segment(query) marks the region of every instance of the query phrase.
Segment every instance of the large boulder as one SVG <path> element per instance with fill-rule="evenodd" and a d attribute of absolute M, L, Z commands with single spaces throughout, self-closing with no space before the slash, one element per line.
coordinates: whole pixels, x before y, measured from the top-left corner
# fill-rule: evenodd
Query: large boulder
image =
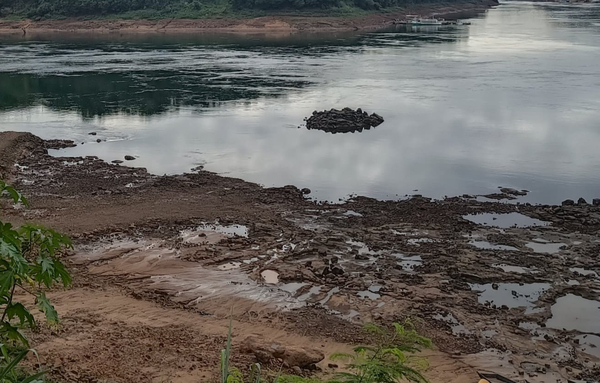
<path fill-rule="evenodd" d="M 250 336 L 243 341 L 242 346 L 242 352 L 254 355 L 260 363 L 266 363 L 274 359 L 281 359 L 287 366 L 292 367 L 308 368 L 312 365 L 318 363 L 324 359 L 325 355 L 320 351 L 316 349 L 305 347 L 284 345 L 276 342 L 267 341 L 256 336 Z"/>

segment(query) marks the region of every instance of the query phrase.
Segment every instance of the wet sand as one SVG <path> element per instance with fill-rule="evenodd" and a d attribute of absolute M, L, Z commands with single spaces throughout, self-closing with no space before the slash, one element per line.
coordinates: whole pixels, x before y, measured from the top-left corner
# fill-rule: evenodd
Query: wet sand
<path fill-rule="evenodd" d="M 494 199 L 465 196 L 434 200 L 420 196 L 398 201 L 381 201 L 358 196 L 341 204 L 316 204 L 295 187 L 269 188 L 203 171 L 173 176 L 154 176 L 141 169 L 108 164 L 94 157 L 58 158 L 46 154 L 47 142 L 26 133 L 0 133 L 0 173 L 25 193 L 32 205 L 26 209 L 3 209 L 3 216 L 15 223 L 33 221 L 67 233 L 75 240 L 75 251 L 65 259 L 74 274 L 75 287 L 51 293 L 64 323 L 58 331 L 43 328 L 32 337 L 42 363 L 60 381 L 77 382 L 105 379 L 118 382 L 174 381 L 216 381 L 218 354 L 224 343 L 229 315 L 234 317 L 235 364 L 249 365 L 254 357 L 240 353 L 243 340 L 253 335 L 298 346 L 317 345 L 326 356 L 366 340 L 359 326 L 366 322 L 388 323 L 411 318 L 422 333 L 432 338 L 436 349 L 427 352 L 432 367 L 426 373 L 432 383 L 477 381 L 476 370 L 493 370 L 519 382 L 564 382 L 568 379 L 596 379 L 600 371 L 600 358 L 594 346 L 600 330 L 595 319 L 600 312 L 600 269 L 596 258 L 600 247 L 600 207 L 582 203 L 563 206 L 521 204 L 512 189 L 499 190 Z M 303 375 L 335 373 L 326 357 L 317 372 L 303 371 Z"/>

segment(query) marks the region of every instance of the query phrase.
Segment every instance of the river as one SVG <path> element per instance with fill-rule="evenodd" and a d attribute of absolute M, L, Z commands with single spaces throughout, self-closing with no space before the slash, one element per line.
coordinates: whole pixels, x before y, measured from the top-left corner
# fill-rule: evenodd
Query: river
<path fill-rule="evenodd" d="M 68 156 L 94 155 L 109 161 L 133 154 L 137 159 L 126 164 L 146 167 L 154 174 L 179 174 L 201 165 L 207 170 L 269 186 L 295 185 L 312 189 L 312 198 L 335 201 L 353 194 L 391 200 L 416 193 L 436 198 L 455 195 L 493 193 L 499 186 L 530 190 L 523 202 L 558 203 L 565 198 L 600 197 L 600 4 L 575 5 L 550 3 L 507 2 L 469 21 L 471 25 L 388 30 L 379 32 L 278 35 L 239 35 L 225 34 L 147 35 L 0 37 L 0 130 L 30 131 L 44 138 L 73 139 L 81 145 L 55 153 Z M 359 108 L 382 115 L 386 121 L 378 127 L 358 133 L 334 134 L 304 128 L 302 120 L 316 110 L 345 107 Z"/>

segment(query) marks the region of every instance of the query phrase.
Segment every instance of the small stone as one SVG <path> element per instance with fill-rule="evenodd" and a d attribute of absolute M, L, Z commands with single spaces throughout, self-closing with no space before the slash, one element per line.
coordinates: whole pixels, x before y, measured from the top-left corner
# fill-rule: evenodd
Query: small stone
<path fill-rule="evenodd" d="M 592 200 L 592 205 L 595 206 L 600 206 L 600 198 L 596 198 Z"/>
<path fill-rule="evenodd" d="M 97 139 L 96 141 L 97 143 L 101 143 L 103 141 L 101 139 Z"/>
<path fill-rule="evenodd" d="M 311 193 L 311 190 L 308 188 L 303 188 L 302 190 L 301 188 L 301 192 L 303 195 L 307 195 Z"/>
<path fill-rule="evenodd" d="M 562 201 L 562 206 L 571 206 L 575 205 L 575 202 L 573 200 L 569 199 Z"/>
<path fill-rule="evenodd" d="M 89 135 L 95 136 L 98 134 L 95 132 L 90 132 Z"/>
<path fill-rule="evenodd" d="M 300 376 L 302 373 L 302 369 L 300 367 L 296 366 L 295 365 L 292 369 L 296 375 Z"/>
<path fill-rule="evenodd" d="M 329 363 L 328 366 L 330 368 L 335 369 L 339 367 L 337 364 Z"/>
<path fill-rule="evenodd" d="M 130 155 L 126 155 L 125 157 L 124 155 L 124 159 L 128 161 L 131 161 L 136 159 L 136 158 Z"/>
<path fill-rule="evenodd" d="M 492 289 L 497 290 L 498 290 L 499 286 L 497 283 L 492 283 Z"/>
<path fill-rule="evenodd" d="M 125 161 L 119 160 L 113 160 L 112 163 L 115 164 L 120 164 L 124 162 Z"/>
<path fill-rule="evenodd" d="M 579 198 L 577 202 L 578 205 L 588 205 L 587 201 L 583 198 Z"/>

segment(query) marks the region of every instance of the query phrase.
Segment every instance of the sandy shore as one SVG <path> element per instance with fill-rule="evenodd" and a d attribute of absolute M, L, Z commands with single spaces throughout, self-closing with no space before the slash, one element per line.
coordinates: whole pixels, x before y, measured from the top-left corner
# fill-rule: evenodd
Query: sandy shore
<path fill-rule="evenodd" d="M 403 201 L 381 201 L 360 197 L 335 205 L 313 203 L 294 187 L 269 188 L 204 171 L 173 176 L 154 176 L 142 169 L 106 163 L 94 157 L 64 158 L 48 156 L 46 148 L 63 146 L 62 142 L 46 142 L 28 133 L 0 133 L 0 175 L 21 189 L 32 204 L 26 209 L 2 209 L 3 219 L 41 223 L 71 235 L 76 250 L 65 259 L 76 281 L 72 288 L 50 294 L 64 322 L 59 330 L 44 327 L 30 336 L 44 366 L 60 382 L 216 382 L 219 350 L 223 347 L 230 312 L 234 320 L 234 365 L 245 367 L 255 360 L 240 345 L 252 335 L 297 347 L 315 347 L 326 356 L 316 370 L 301 370 L 302 375 L 331 375 L 340 369 L 326 357 L 365 341 L 360 324 L 373 321 L 385 324 L 411 318 L 422 333 L 432 338 L 436 348 L 425 353 L 431 364 L 425 375 L 434 383 L 476 383 L 478 370 L 493 370 L 519 382 L 537 383 L 596 378 L 600 372 L 600 357 L 588 343 L 600 335 L 593 318 L 583 324 L 586 336 L 573 328 L 600 300 L 600 268 L 597 261 L 600 237 L 600 207 L 582 203 L 562 206 L 516 204 L 512 190 L 502 190 L 487 198 L 467 196 L 435 200 L 417 196 Z M 571 309 L 561 309 L 564 299 L 590 303 L 578 312 L 579 319 L 569 319 Z"/>
<path fill-rule="evenodd" d="M 495 0 L 478 0 L 478 2 L 453 5 L 437 6 L 433 5 L 423 6 L 415 6 L 402 12 L 388 13 L 376 13 L 359 17 L 318 17 L 296 16 L 271 16 L 248 19 L 193 19 L 139 20 L 117 20 L 113 19 L 99 20 L 61 20 L 33 21 L 29 20 L 17 21 L 0 20 L 0 34 L 34 35 L 52 32 L 57 33 L 63 32 L 92 33 L 189 33 L 212 32 L 258 33 L 273 32 L 301 32 L 369 30 L 383 28 L 393 24 L 394 20 L 403 19 L 409 14 L 419 14 L 425 16 L 434 16 L 447 18 L 472 16 L 482 12 L 499 3 Z"/>

